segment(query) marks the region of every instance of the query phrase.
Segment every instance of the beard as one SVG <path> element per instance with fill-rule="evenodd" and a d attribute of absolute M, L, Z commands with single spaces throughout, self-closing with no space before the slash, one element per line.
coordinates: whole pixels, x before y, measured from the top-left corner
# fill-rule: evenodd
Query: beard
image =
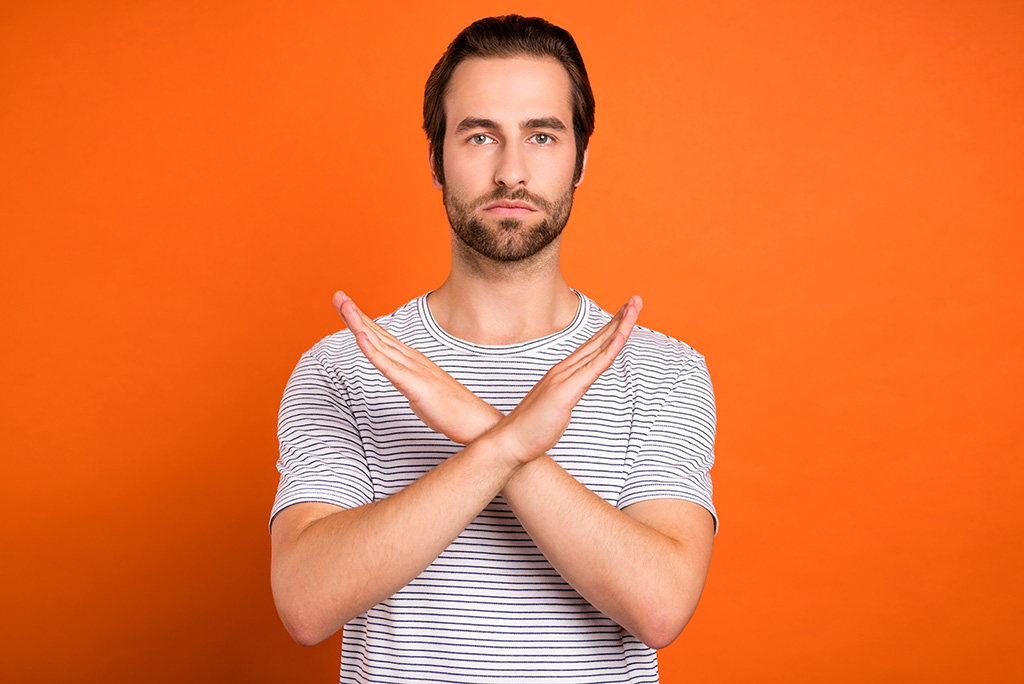
<path fill-rule="evenodd" d="M 567 223 L 571 210 L 575 187 L 571 184 L 569 190 L 551 202 L 520 188 L 513 191 L 501 185 L 491 194 L 470 202 L 448 191 L 447 186 L 443 187 L 443 200 L 452 230 L 465 245 L 483 257 L 497 262 L 511 262 L 520 261 L 536 255 L 559 236 Z M 540 222 L 530 225 L 520 218 L 502 218 L 491 228 L 473 214 L 475 210 L 501 199 L 528 201 L 544 215 Z"/>

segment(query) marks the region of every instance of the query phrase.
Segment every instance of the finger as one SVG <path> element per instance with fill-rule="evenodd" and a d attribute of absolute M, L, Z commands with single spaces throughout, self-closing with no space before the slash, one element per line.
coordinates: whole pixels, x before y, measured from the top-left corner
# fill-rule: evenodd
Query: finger
<path fill-rule="evenodd" d="M 562 363 L 569 362 L 568 365 L 572 365 L 584 356 L 588 355 L 604 344 L 617 328 L 628 305 L 622 307 L 608 322 L 585 342 L 563 359 Z"/>
<path fill-rule="evenodd" d="M 389 379 L 393 381 L 393 377 L 398 368 L 397 363 L 380 349 L 367 331 L 361 330 L 355 333 L 355 338 L 359 348 L 370 363 Z"/>
<path fill-rule="evenodd" d="M 620 311 L 616 318 L 609 322 L 609 326 L 615 328 L 603 337 L 601 348 L 606 348 L 616 333 L 621 335 L 627 340 L 637 320 L 643 304 L 639 296 L 633 296 L 627 302 Z"/>
<path fill-rule="evenodd" d="M 355 327 L 364 329 L 369 328 L 375 329 L 381 335 L 394 337 L 361 310 L 352 298 L 342 291 L 338 289 L 333 296 L 333 304 L 340 314 L 350 326 L 355 325 Z M 351 311 L 346 311 L 346 304 L 351 304 Z"/>
<path fill-rule="evenodd" d="M 635 323 L 642 305 L 642 301 L 639 296 L 633 295 L 612 319 L 581 348 L 585 353 L 593 351 L 595 346 L 604 347 L 616 332 L 623 332 L 628 338 L 628 332 Z"/>
<path fill-rule="evenodd" d="M 357 338 L 362 334 L 364 339 L 360 349 L 366 344 L 379 354 L 389 352 L 394 356 L 403 356 L 400 347 L 405 346 L 361 312 L 355 302 L 343 292 L 339 290 L 333 295 L 333 302 L 345 322 Z"/>
<path fill-rule="evenodd" d="M 616 330 L 613 335 L 607 339 L 604 344 L 571 370 L 571 374 L 578 377 L 588 387 L 605 371 L 610 367 L 625 344 L 627 338 L 620 332 Z"/>
<path fill-rule="evenodd" d="M 561 362 L 564 366 L 560 370 L 570 374 L 574 372 L 581 367 L 592 362 L 595 357 L 602 357 L 607 351 L 616 335 L 621 335 L 623 344 L 629 336 L 638 317 L 643 301 L 637 296 L 633 296 L 603 328 L 573 353 Z"/>
<path fill-rule="evenodd" d="M 342 304 L 347 300 L 348 300 L 348 296 L 341 290 L 337 290 L 332 297 L 332 301 L 335 307 L 338 311 L 340 316 Z"/>
<path fill-rule="evenodd" d="M 625 344 L 632 332 L 642 307 L 642 300 L 637 296 L 633 296 L 623 310 L 621 318 L 614 334 L 607 338 L 599 350 L 592 355 L 597 358 L 603 358 L 607 360 L 606 369 L 611 363 Z"/>
<path fill-rule="evenodd" d="M 390 348 L 397 354 L 411 358 L 419 356 L 419 353 L 404 344 L 388 331 L 371 318 L 365 314 L 351 298 L 348 298 L 354 316 L 358 317 L 359 323 L 358 329 L 374 332 L 379 346 Z"/>
<path fill-rule="evenodd" d="M 362 319 L 358 314 L 358 309 L 355 305 L 354 301 L 342 291 L 338 290 L 333 294 L 332 301 L 336 309 L 348 327 L 354 332 L 365 327 L 362 323 Z"/>
<path fill-rule="evenodd" d="M 583 360 L 558 378 L 552 378 L 549 391 L 553 391 L 560 405 L 572 407 L 578 403 L 594 383 L 611 365 L 625 343 L 624 335 L 616 331 L 607 341 L 600 351 Z"/>
<path fill-rule="evenodd" d="M 361 324 L 361 320 L 350 311 L 346 313 L 346 304 L 351 303 L 354 307 L 354 302 L 347 294 L 340 290 L 333 293 L 332 302 L 338 313 L 345 323 L 348 328 L 354 332 L 363 328 Z"/>
<path fill-rule="evenodd" d="M 374 334 L 371 340 L 378 349 L 390 349 L 394 355 L 409 356 L 410 350 L 392 335 L 361 311 L 354 301 L 343 292 L 339 290 L 333 295 L 333 302 L 349 329 L 354 333 L 363 332 L 373 332 Z"/>
<path fill-rule="evenodd" d="M 356 342 L 360 349 L 369 362 L 376 368 L 397 388 L 405 394 L 404 386 L 413 378 L 423 376 L 423 367 L 415 364 L 396 347 L 385 343 L 372 328 L 355 332 Z"/>
<path fill-rule="evenodd" d="M 616 330 L 599 347 L 594 349 L 587 355 L 574 360 L 570 365 L 558 370 L 558 377 L 556 381 L 564 385 L 574 397 L 574 401 L 578 401 L 598 378 L 612 365 L 624 346 L 632 329 L 632 324 L 638 312 L 634 310 L 625 312 L 623 324 L 624 330 Z"/>
<path fill-rule="evenodd" d="M 626 338 L 621 332 L 616 331 L 599 350 L 573 368 L 562 381 L 562 388 L 569 393 L 571 402 L 574 406 L 582 398 L 593 384 L 612 364 L 625 344 Z"/>
<path fill-rule="evenodd" d="M 643 300 L 637 295 L 631 297 L 618 327 L 618 332 L 624 335 L 624 339 L 628 339 L 638 319 L 640 313 L 643 307 Z"/>
<path fill-rule="evenodd" d="M 412 351 L 407 347 L 390 336 L 385 337 L 378 334 L 376 329 L 368 327 L 356 332 L 357 337 L 363 339 L 366 346 L 373 349 L 376 358 L 382 362 L 386 360 L 396 372 L 400 370 L 415 371 L 417 360 L 405 352 Z M 375 366 L 374 360 L 367 356 Z M 359 345 L 362 350 L 363 345 Z"/>
<path fill-rule="evenodd" d="M 397 386 L 411 378 L 410 374 L 419 374 L 435 372 L 443 372 L 424 355 L 406 345 L 360 310 L 357 304 L 349 297 L 340 291 L 335 295 L 336 303 L 340 303 L 340 311 L 349 327 L 357 337 L 357 342 L 367 359 L 391 381 Z"/>

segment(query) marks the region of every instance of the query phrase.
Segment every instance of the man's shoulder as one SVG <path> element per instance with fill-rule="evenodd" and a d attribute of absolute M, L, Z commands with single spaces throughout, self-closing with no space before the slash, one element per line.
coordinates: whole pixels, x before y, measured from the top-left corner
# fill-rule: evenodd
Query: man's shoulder
<path fill-rule="evenodd" d="M 631 349 L 636 353 L 645 354 L 686 363 L 697 361 L 703 361 L 703 356 L 688 344 L 667 334 L 639 325 L 635 325 L 625 348 Z"/>
<path fill-rule="evenodd" d="M 666 372 L 676 371 L 680 372 L 687 368 L 702 367 L 705 363 L 705 357 L 695 349 L 684 342 L 664 333 L 641 326 L 635 326 L 623 352 L 645 361 L 649 364 L 656 364 Z"/>
<path fill-rule="evenodd" d="M 646 327 L 636 325 L 619 356 L 624 370 L 641 386 L 647 386 L 653 391 L 666 392 L 679 383 L 686 383 L 696 380 L 705 383 L 709 381 L 704 357 L 686 343 L 668 335 Z"/>
<path fill-rule="evenodd" d="M 648 357 L 659 360 L 663 363 L 684 365 L 704 362 L 704 357 L 692 347 L 681 340 L 659 331 L 639 325 L 635 325 L 625 346 L 622 353 L 627 356 Z M 590 299 L 589 304 L 594 321 L 592 325 L 595 331 L 613 317 Z"/>

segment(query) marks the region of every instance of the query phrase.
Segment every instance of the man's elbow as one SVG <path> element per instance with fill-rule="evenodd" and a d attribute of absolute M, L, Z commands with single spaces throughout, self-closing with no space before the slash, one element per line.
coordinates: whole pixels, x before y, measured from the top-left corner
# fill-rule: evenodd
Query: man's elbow
<path fill-rule="evenodd" d="M 679 602 L 665 601 L 653 601 L 647 605 L 638 623 L 634 635 L 650 648 L 659 649 L 666 648 L 678 638 L 696 610 L 699 595 L 695 598 L 687 597 Z"/>
<path fill-rule="evenodd" d="M 299 607 L 293 608 L 286 607 L 277 602 L 278 613 L 286 630 L 293 639 L 302 646 L 314 646 L 338 631 L 325 625 L 321 620 L 317 620 L 310 612 Z"/>
<path fill-rule="evenodd" d="M 272 578 L 272 592 L 276 609 L 285 629 L 296 642 L 304 646 L 316 645 L 336 632 L 340 628 L 339 624 L 331 620 L 319 607 L 319 602 L 310 599 L 309 595 L 299 587 L 293 586 L 282 581 L 282 576 L 275 574 Z"/>
<path fill-rule="evenodd" d="M 647 646 L 654 649 L 660 649 L 668 647 L 682 632 L 688 620 L 670 619 L 661 620 L 653 619 L 648 619 L 644 625 L 638 629 L 635 635 Z"/>
<path fill-rule="evenodd" d="M 330 635 L 321 631 L 301 625 L 289 625 L 286 621 L 285 625 L 286 629 L 292 637 L 298 644 L 308 647 L 314 646 L 320 643 Z"/>

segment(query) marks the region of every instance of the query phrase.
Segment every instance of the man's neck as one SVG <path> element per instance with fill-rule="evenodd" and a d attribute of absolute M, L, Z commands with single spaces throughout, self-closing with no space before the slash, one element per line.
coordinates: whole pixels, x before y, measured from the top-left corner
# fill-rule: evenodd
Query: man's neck
<path fill-rule="evenodd" d="M 479 259 L 458 251 L 453 245 L 452 270 L 445 282 L 428 296 L 428 305 L 437 324 L 449 334 L 472 343 L 494 345 L 520 343 L 555 333 L 567 327 L 578 313 L 579 301 L 563 277 L 558 262 L 558 244 L 553 243 L 550 247 L 526 262 L 501 263 Z"/>

